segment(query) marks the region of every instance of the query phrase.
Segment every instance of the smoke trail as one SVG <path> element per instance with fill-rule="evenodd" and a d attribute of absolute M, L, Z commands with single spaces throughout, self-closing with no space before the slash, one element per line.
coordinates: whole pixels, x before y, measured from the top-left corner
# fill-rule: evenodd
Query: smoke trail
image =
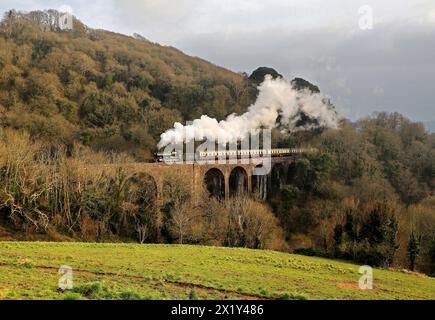
<path fill-rule="evenodd" d="M 222 144 L 229 143 L 234 143 L 245 138 L 252 129 L 265 128 L 269 129 L 277 127 L 289 133 L 318 127 L 331 128 L 338 128 L 338 121 L 337 114 L 330 105 L 327 98 L 323 95 L 306 90 L 298 91 L 294 89 L 290 81 L 283 79 L 274 79 L 270 76 L 266 76 L 265 80 L 259 87 L 259 94 L 256 102 L 250 106 L 247 112 L 242 115 L 231 115 L 225 120 L 219 122 L 205 115 L 194 121 L 191 125 L 185 126 L 179 123 L 175 123 L 173 128 L 162 134 L 158 147 L 160 149 L 170 144 L 187 143 L 193 140 L 197 141 L 210 140 L 217 141 Z M 310 119 L 309 123 L 302 124 L 302 114 Z"/>

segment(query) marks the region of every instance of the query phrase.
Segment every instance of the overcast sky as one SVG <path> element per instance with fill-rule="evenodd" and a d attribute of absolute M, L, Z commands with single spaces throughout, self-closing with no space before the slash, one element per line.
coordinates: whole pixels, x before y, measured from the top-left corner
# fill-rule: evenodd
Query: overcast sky
<path fill-rule="evenodd" d="M 435 0 L 303 0 L 130 0 L 0 0 L 0 10 L 5 11 L 12 8 L 24 10 L 59 8 L 64 5 L 70 6 L 76 16 L 90 27 L 111 30 L 131 35 L 136 32 L 155 42 L 176 47 L 191 55 L 198 56 L 237 72 L 241 71 L 249 73 L 259 66 L 272 66 L 288 78 L 302 77 L 320 86 L 322 92 L 330 96 L 340 112 L 345 116 L 353 119 L 370 114 L 375 111 L 398 111 L 415 120 L 435 120 Z M 373 10 L 373 29 L 365 30 L 360 29 L 360 21 L 364 14 L 358 10 L 368 4 Z"/>

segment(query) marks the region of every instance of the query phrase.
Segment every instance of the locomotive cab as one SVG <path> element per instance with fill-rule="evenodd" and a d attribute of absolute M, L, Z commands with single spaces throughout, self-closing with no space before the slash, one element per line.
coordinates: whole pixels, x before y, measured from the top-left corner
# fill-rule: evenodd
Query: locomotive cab
<path fill-rule="evenodd" d="M 174 163 L 179 162 L 183 160 L 182 157 L 178 152 L 174 151 L 175 152 L 167 153 L 156 153 L 154 154 L 155 162 L 161 163 L 165 162 L 166 163 Z"/>

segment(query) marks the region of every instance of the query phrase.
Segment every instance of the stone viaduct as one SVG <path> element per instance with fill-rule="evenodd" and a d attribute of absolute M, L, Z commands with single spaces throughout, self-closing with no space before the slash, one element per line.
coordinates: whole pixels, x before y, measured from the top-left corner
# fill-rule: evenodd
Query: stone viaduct
<path fill-rule="evenodd" d="M 283 158 L 272 158 L 272 170 L 268 175 L 262 176 L 258 176 L 254 175 L 254 169 L 260 166 L 253 162 L 243 163 L 240 159 L 235 163 L 227 163 L 223 164 L 215 163 L 211 164 L 207 163 L 179 164 L 149 163 L 131 163 L 116 165 L 98 165 L 98 172 L 105 172 L 108 174 L 114 174 L 116 170 L 122 169 L 129 176 L 143 178 L 147 177 L 152 179 L 155 186 L 157 207 L 162 207 L 164 199 L 165 182 L 170 176 L 177 175 L 182 175 L 191 190 L 192 197 L 195 201 L 199 201 L 205 192 L 223 201 L 242 194 L 251 194 L 256 193 L 261 199 L 266 200 L 269 194 L 275 193 L 283 185 L 291 182 L 294 167 L 294 161 L 297 155 Z M 88 171 L 95 173 L 95 166 L 92 166 L 92 170 Z M 85 167 L 84 170 L 91 169 Z"/>
<path fill-rule="evenodd" d="M 174 177 L 181 176 L 182 180 L 191 191 L 192 199 L 196 206 L 210 195 L 222 201 L 226 201 L 233 197 L 245 194 L 254 194 L 262 200 L 267 200 L 269 195 L 278 193 L 282 185 L 291 183 L 294 173 L 295 158 L 299 155 L 295 155 L 284 158 L 273 158 L 271 171 L 268 175 L 260 176 L 254 175 L 254 169 L 260 165 L 253 163 L 243 163 L 239 159 L 237 163 L 215 164 L 200 163 L 188 164 L 138 163 L 131 163 L 112 165 L 98 165 L 84 166 L 79 169 L 88 177 L 103 174 L 114 177 L 121 169 L 128 179 L 133 179 L 137 182 L 142 181 L 148 190 L 144 190 L 148 196 L 152 193 L 151 203 L 155 203 L 155 227 L 153 231 L 155 241 L 160 241 L 163 217 L 161 211 L 170 192 L 164 186 Z"/>

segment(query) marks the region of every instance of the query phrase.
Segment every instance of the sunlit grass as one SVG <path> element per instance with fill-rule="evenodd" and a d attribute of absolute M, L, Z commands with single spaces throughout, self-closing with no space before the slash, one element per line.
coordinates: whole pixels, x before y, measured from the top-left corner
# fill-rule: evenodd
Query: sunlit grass
<path fill-rule="evenodd" d="M 420 275 L 388 270 L 374 270 L 374 291 L 365 291 L 358 289 L 359 266 L 348 263 L 318 258 L 314 258 L 269 251 L 191 246 L 113 244 L 57 243 L 37 243 L 5 242 L 0 244 L 0 299 L 202 299 L 407 299 L 435 299 L 435 279 Z M 58 292 L 58 278 L 57 269 L 63 265 L 70 265 L 74 271 L 74 290 L 70 292 Z"/>

